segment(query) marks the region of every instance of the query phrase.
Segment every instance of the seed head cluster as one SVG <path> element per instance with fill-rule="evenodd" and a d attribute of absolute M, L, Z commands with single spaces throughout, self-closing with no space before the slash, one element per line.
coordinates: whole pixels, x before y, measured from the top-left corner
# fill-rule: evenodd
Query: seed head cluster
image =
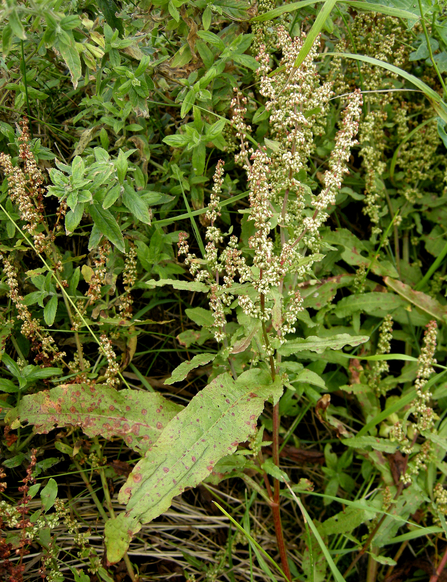
<path fill-rule="evenodd" d="M 315 196 L 300 176 L 308 171 L 308 161 L 315 148 L 315 136 L 322 133 L 332 94 L 331 83 L 321 83 L 317 68 L 314 62 L 319 46 L 317 41 L 300 67 L 293 66 L 305 40 L 305 35 L 292 39 L 283 26 L 276 28 L 277 50 L 283 55 L 276 70 L 272 72 L 270 64 L 271 58 L 265 45 L 261 45 L 256 59 L 260 65 L 256 71 L 261 95 L 266 99 L 265 110 L 270 112 L 270 135 L 264 146 L 253 147 L 249 138 L 252 127 L 245 121 L 249 99 L 236 90 L 232 105 L 232 125 L 240 148 L 234 159 L 246 172 L 250 206 L 246 218 L 248 223 L 253 223 L 252 235 L 248 238 L 248 250 L 243 252 L 235 235 L 225 236 L 215 223 L 219 216 L 219 201 L 223 183 L 223 162 L 218 162 L 214 177 L 214 184 L 206 217 L 209 223 L 206 234 L 207 243 L 203 260 L 198 259 L 190 250 L 184 233 L 180 233 L 178 248 L 196 281 L 208 283 L 210 291 L 210 303 L 214 318 L 214 334 L 217 341 L 226 340 L 226 315 L 235 298 L 232 289 L 236 281 L 240 284 L 237 293 L 238 305 L 246 315 L 266 323 L 271 319 L 274 310 L 276 336 L 280 344 L 285 341 L 285 334 L 294 332 L 296 321 L 302 308 L 302 295 L 294 288 L 288 288 L 281 301 L 273 297 L 278 291 L 282 294 L 285 279 L 290 273 L 302 280 L 310 274 L 313 263 L 320 259 L 320 229 L 328 217 L 327 208 L 333 204 L 347 172 L 352 148 L 355 144 L 362 103 L 362 95 L 358 90 L 349 95 L 324 178 L 322 191 Z M 279 305 L 281 314 L 277 316 Z"/>

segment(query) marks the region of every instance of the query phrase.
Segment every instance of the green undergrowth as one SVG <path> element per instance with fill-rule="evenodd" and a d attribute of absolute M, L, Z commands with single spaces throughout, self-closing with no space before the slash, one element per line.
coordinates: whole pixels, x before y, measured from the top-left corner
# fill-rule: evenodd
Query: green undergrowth
<path fill-rule="evenodd" d="M 70 0 L 1 1 L 0 156 L 0 373 L 0 578 L 9 581 L 85 582 L 172 579 L 180 581 L 246 580 L 355 581 L 442 580 L 447 558 L 446 492 L 447 410 L 447 208 L 446 123 L 447 21 L 442 0 L 294 2 L 221 0 Z"/>

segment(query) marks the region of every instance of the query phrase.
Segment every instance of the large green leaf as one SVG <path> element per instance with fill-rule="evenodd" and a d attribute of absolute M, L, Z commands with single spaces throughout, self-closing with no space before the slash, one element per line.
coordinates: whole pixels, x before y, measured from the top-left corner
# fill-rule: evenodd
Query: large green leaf
<path fill-rule="evenodd" d="M 331 337 L 323 338 L 315 336 L 310 336 L 306 338 L 300 338 L 290 341 L 285 344 L 278 350 L 280 354 L 288 356 L 297 352 L 307 350 L 319 353 L 323 353 L 327 349 L 338 350 L 347 345 L 352 346 L 357 346 L 368 341 L 370 337 L 366 336 L 352 336 L 348 334 L 337 334 Z"/>
<path fill-rule="evenodd" d="M 103 235 L 122 252 L 125 253 L 125 247 L 123 235 L 114 217 L 108 210 L 103 208 L 100 204 L 91 204 L 86 207 L 90 213 L 96 226 Z"/>
<path fill-rule="evenodd" d="M 142 452 L 152 446 L 172 418 L 180 411 L 182 407 L 165 399 L 158 393 L 127 389 L 119 391 L 102 385 L 90 386 L 82 384 L 67 384 L 31 395 L 24 396 L 16 410 L 20 422 L 32 424 L 37 433 L 45 434 L 56 427 L 72 426 L 81 428 L 88 436 L 92 437 L 100 435 L 108 439 L 117 436 L 123 438 L 130 448 Z"/>
<path fill-rule="evenodd" d="M 136 466 L 119 493 L 119 503 L 127 504 L 125 512 L 107 522 L 105 532 L 108 560 L 113 563 L 121 560 L 133 535 L 141 529 L 142 524 L 150 522 L 169 508 L 173 499 L 187 488 L 196 486 L 209 476 L 220 459 L 234 452 L 239 443 L 244 441 L 256 430 L 257 420 L 263 409 L 265 400 L 273 396 L 276 400 L 282 392 L 282 384 L 272 383 L 269 374 L 260 370 L 251 370 L 242 374 L 235 382 L 229 373 L 221 374 L 193 398 L 188 406 L 171 421 L 154 446 Z"/>

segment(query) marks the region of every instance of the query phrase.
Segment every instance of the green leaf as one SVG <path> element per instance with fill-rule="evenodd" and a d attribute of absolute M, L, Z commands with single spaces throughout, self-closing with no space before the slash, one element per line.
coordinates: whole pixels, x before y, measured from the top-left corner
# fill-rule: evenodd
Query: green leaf
<path fill-rule="evenodd" d="M 94 203 L 86 207 L 90 213 L 95 224 L 101 233 L 114 245 L 122 252 L 125 253 L 125 247 L 123 235 L 113 215 L 99 204 Z M 90 249 L 90 242 L 89 247 Z"/>
<path fill-rule="evenodd" d="M 370 436 L 358 436 L 340 440 L 344 445 L 360 449 L 371 447 L 372 449 L 391 454 L 395 453 L 398 447 L 398 443 L 393 443 L 386 439 L 378 438 Z"/>
<path fill-rule="evenodd" d="M 20 466 L 25 459 L 26 458 L 24 453 L 20 453 L 2 462 L 2 466 L 9 468 L 14 468 Z"/>
<path fill-rule="evenodd" d="M 70 33 L 70 41 L 71 42 L 67 43 L 60 41 L 57 44 L 57 48 L 61 54 L 70 72 L 72 83 L 75 90 L 82 73 L 82 69 L 80 57 L 75 45 L 74 38 L 72 37 L 72 33 Z"/>
<path fill-rule="evenodd" d="M 385 284 L 392 289 L 402 297 L 417 307 L 439 320 L 447 322 L 447 307 L 443 306 L 434 298 L 420 291 L 413 290 L 410 286 L 405 284 L 400 281 L 386 277 L 384 279 Z"/>
<path fill-rule="evenodd" d="M 17 11 L 13 9 L 9 14 L 9 25 L 13 33 L 17 37 L 22 40 L 26 40 L 27 37 L 22 23 L 19 15 Z"/>
<path fill-rule="evenodd" d="M 44 310 L 44 320 L 48 326 L 52 326 L 54 322 L 57 310 L 58 303 L 58 299 L 56 295 L 53 295 L 50 299 L 46 304 Z"/>
<path fill-rule="evenodd" d="M 192 369 L 205 365 L 214 360 L 217 354 L 204 353 L 194 356 L 192 360 L 184 362 L 177 367 L 171 374 L 171 378 L 167 379 L 164 383 L 168 385 L 184 380 Z"/>
<path fill-rule="evenodd" d="M 164 279 L 158 280 L 150 279 L 152 280 L 145 281 L 144 285 L 152 288 L 157 287 L 161 287 L 167 285 L 171 285 L 174 289 L 195 292 L 201 292 L 206 293 L 209 291 L 209 287 L 203 283 L 194 281 L 185 281 L 173 279 Z"/>
<path fill-rule="evenodd" d="M 190 141 L 190 137 L 186 135 L 178 134 L 177 134 L 170 136 L 166 136 L 162 141 L 168 145 L 172 147 L 177 147 L 177 148 L 186 146 Z"/>
<path fill-rule="evenodd" d="M 208 31 L 210 27 L 212 19 L 212 12 L 209 6 L 210 5 L 208 5 L 202 15 L 202 21 L 203 27 L 205 31 Z"/>
<path fill-rule="evenodd" d="M 173 19 L 178 23 L 180 20 L 180 14 L 172 0 L 170 0 L 168 4 L 168 10 Z"/>
<path fill-rule="evenodd" d="M 117 171 L 117 176 L 120 184 L 123 185 L 124 181 L 128 168 L 128 164 L 127 157 L 121 149 L 120 149 L 118 157 L 115 162 L 115 166 Z"/>
<path fill-rule="evenodd" d="M 185 314 L 193 321 L 198 325 L 202 327 L 214 326 L 214 319 L 213 315 L 210 311 L 200 307 L 196 308 L 190 308 L 185 310 Z"/>
<path fill-rule="evenodd" d="M 368 341 L 370 337 L 366 336 L 352 336 L 348 334 L 338 334 L 327 338 L 322 338 L 315 336 L 310 336 L 307 338 L 301 338 L 289 341 L 278 349 L 280 354 L 287 356 L 297 352 L 307 350 L 319 353 L 323 353 L 327 349 L 338 350 L 347 345 L 352 346 L 357 346 Z"/>
<path fill-rule="evenodd" d="M 56 481 L 52 478 L 50 478 L 47 484 L 44 488 L 40 493 L 40 495 L 45 512 L 52 508 L 56 499 L 58 491 L 58 486 Z"/>
<path fill-rule="evenodd" d="M 118 184 L 117 185 L 110 189 L 108 193 L 106 195 L 101 206 L 105 209 L 107 209 L 113 205 L 116 201 L 121 193 L 121 191 L 122 187 Z"/>
<path fill-rule="evenodd" d="M 207 129 L 205 138 L 210 141 L 212 141 L 216 138 L 222 135 L 222 132 L 226 124 L 226 120 L 222 119 L 219 119 L 218 121 L 213 124 Z"/>
<path fill-rule="evenodd" d="M 220 50 L 221 51 L 225 50 L 225 45 L 221 38 L 215 34 L 209 31 L 198 31 L 198 36 L 203 40 L 214 46 Z"/>
<path fill-rule="evenodd" d="M 21 370 L 17 364 L 8 354 L 4 353 L 1 358 L 1 360 L 6 366 L 10 373 L 14 376 L 18 378 L 22 376 L 22 372 Z"/>
<path fill-rule="evenodd" d="M 17 408 L 19 420 L 33 425 L 37 433 L 44 434 L 56 427 L 80 427 L 88 437 L 102 436 L 109 440 L 117 436 L 122 438 L 131 449 L 142 452 L 152 446 L 168 423 L 182 407 L 165 399 L 159 393 L 128 389 L 118 391 L 107 386 L 97 385 L 92 389 L 89 385 L 79 384 L 64 384 L 50 390 L 42 391 L 32 395 L 24 396 Z"/>
<path fill-rule="evenodd" d="M 190 89 L 186 95 L 183 101 L 180 114 L 182 119 L 183 119 L 190 110 L 194 104 L 196 99 L 196 95 L 197 95 L 194 89 Z M 173 144 L 169 144 L 167 145 L 171 145 Z"/>
<path fill-rule="evenodd" d="M 81 221 L 83 216 L 84 208 L 84 203 L 78 203 L 73 210 L 68 211 L 65 217 L 65 229 L 67 234 L 73 233 Z"/>
<path fill-rule="evenodd" d="M 203 175 L 206 159 L 206 147 L 204 143 L 200 142 L 193 150 L 192 160 L 192 164 L 195 175 L 199 176 Z"/>
<path fill-rule="evenodd" d="M 214 58 L 215 58 L 213 53 L 205 43 L 201 41 L 196 41 L 196 48 L 204 64 L 206 69 L 209 70 L 212 66 L 214 62 Z"/>
<path fill-rule="evenodd" d="M 99 8 L 101 11 L 108 25 L 112 28 L 117 29 L 122 37 L 124 33 L 123 26 L 121 19 L 116 16 L 119 11 L 118 7 L 114 1 L 115 0 L 96 0 Z M 109 31 L 111 31 L 109 27 Z"/>
<path fill-rule="evenodd" d="M 19 386 L 18 386 L 11 381 L 3 378 L 0 378 L 0 392 L 10 393 L 14 393 L 19 391 Z"/>
<path fill-rule="evenodd" d="M 105 533 L 108 559 L 113 562 L 121 558 L 126 548 L 122 534 L 116 542 L 116 525 L 125 525 L 127 531 L 124 538 L 125 542 L 141 528 L 142 524 L 150 522 L 169 508 L 173 499 L 187 488 L 196 486 L 212 473 L 214 465 L 222 458 L 234 452 L 240 442 L 244 442 L 256 429 L 257 419 L 263 410 L 265 400 L 282 392 L 282 384 L 272 383 L 269 373 L 258 370 L 251 370 L 242 374 L 236 381 L 227 373 L 220 375 L 194 397 L 186 408 L 171 421 L 155 444 L 135 467 L 119 493 L 119 501 L 126 504 L 126 513 L 106 523 Z"/>
<path fill-rule="evenodd" d="M 151 225 L 151 217 L 148 208 L 148 206 L 137 192 L 126 182 L 124 185 L 124 188 L 122 196 L 123 203 L 131 212 L 137 219 L 146 224 Z"/>

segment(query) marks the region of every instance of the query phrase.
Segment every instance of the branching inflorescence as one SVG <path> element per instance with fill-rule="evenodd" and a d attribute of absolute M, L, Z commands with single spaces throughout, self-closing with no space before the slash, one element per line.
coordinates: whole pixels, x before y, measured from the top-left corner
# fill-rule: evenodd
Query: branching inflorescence
<path fill-rule="evenodd" d="M 362 103 L 361 93 L 356 91 L 349 95 L 323 181 L 323 189 L 315 196 L 303 180 L 308 169 L 308 161 L 315 148 L 315 136 L 322 134 L 332 92 L 330 83 L 321 83 L 314 60 L 319 47 L 317 42 L 299 68 L 294 67 L 294 63 L 306 37 L 292 39 L 283 27 L 277 27 L 278 47 L 283 55 L 278 68 L 271 77 L 270 56 L 262 45 L 257 58 L 259 65 L 257 75 L 261 94 L 266 100 L 265 109 L 270 111 L 271 147 L 264 146 L 252 147 L 248 138 L 252 128 L 246 123 L 247 98 L 237 91 L 232 103 L 233 117 L 231 121 L 241 146 L 234 159 L 246 170 L 250 205 L 247 220 L 253 223 L 254 233 L 249 239 L 249 252 L 243 255 L 236 237 L 232 235 L 223 251 L 219 252 L 218 247 L 223 243 L 224 235 L 214 224 L 219 214 L 218 203 L 223 180 L 223 163 L 219 161 L 214 178 L 214 186 L 207 217 L 210 223 L 207 231 L 206 268 L 190 253 L 185 234 L 181 234 L 179 241 L 179 253 L 187 256 L 185 261 L 196 280 L 209 283 L 211 296 L 210 302 L 214 315 L 214 335 L 219 342 L 225 339 L 225 310 L 234 300 L 231 287 L 237 276 L 240 284 L 249 283 L 239 292 L 238 303 L 246 315 L 266 322 L 271 318 L 275 300 L 272 294 L 278 290 L 282 293 L 286 276 L 294 273 L 296 282 L 310 276 L 312 266 L 321 256 L 320 229 L 327 219 L 329 207 L 335 203 L 336 196 L 348 171 L 348 163 L 356 138 Z M 295 323 L 303 301 L 295 285 L 289 285 L 283 304 L 281 321 L 275 326 L 280 343 L 284 342 L 284 335 L 295 331 Z"/>

